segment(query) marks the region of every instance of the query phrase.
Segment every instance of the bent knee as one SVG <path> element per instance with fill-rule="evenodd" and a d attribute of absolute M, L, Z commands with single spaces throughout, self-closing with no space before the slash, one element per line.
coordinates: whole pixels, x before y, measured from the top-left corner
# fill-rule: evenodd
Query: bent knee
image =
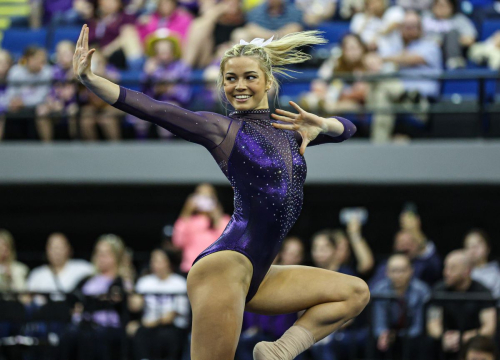
<path fill-rule="evenodd" d="M 352 284 L 352 288 L 351 292 L 350 301 L 352 304 L 352 309 L 355 317 L 356 316 L 363 311 L 362 310 L 366 307 L 370 300 L 370 293 L 369 288 L 366 282 L 359 278 L 354 278 Z"/>

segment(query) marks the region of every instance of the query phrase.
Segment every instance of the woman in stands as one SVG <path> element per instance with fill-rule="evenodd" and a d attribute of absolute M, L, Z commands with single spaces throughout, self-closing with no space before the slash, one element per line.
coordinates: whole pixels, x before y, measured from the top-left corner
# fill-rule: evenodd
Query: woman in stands
<path fill-rule="evenodd" d="M 342 118 L 322 118 L 303 110 L 295 102 L 289 102 L 299 113 L 280 110 L 271 115 L 268 104 L 267 92 L 276 82 L 275 74 L 287 74 L 284 65 L 304 62 L 310 57 L 296 49 L 302 46 L 326 43 L 316 30 L 289 34 L 276 41 L 256 39 L 249 43 L 242 41 L 226 52 L 221 61 L 219 84 L 227 99 L 236 110 L 228 116 L 207 112 L 193 112 L 174 105 L 153 100 L 145 95 L 117 85 L 92 73 L 90 65 L 94 49 L 88 49 L 88 28 L 84 24 L 74 56 L 74 72 L 79 81 L 104 100 L 117 108 L 163 127 L 177 135 L 207 148 L 234 188 L 235 211 L 228 225 L 218 240 L 199 255 L 189 273 L 187 287 L 192 308 L 193 320 L 191 357 L 196 360 L 208 359 L 233 360 L 237 346 L 244 310 L 269 315 L 295 312 L 306 310 L 301 318 L 276 342 L 259 342 L 254 349 L 254 360 L 290 360 L 361 312 L 369 300 L 369 291 L 366 283 L 357 278 L 322 269 L 300 266 L 271 266 L 282 241 L 299 216 L 302 205 L 306 166 L 304 154 L 307 145 L 342 142 L 352 136 L 356 129 L 350 121 Z"/>

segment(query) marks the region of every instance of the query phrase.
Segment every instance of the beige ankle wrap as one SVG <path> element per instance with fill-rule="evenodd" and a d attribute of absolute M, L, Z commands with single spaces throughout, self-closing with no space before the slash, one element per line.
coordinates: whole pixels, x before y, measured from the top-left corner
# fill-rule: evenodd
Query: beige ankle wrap
<path fill-rule="evenodd" d="M 254 360 L 292 360 L 298 355 L 312 346 L 315 342 L 314 337 L 310 331 L 299 325 L 294 325 L 286 331 L 281 338 L 274 342 L 260 342 L 254 347 L 253 354 Z"/>

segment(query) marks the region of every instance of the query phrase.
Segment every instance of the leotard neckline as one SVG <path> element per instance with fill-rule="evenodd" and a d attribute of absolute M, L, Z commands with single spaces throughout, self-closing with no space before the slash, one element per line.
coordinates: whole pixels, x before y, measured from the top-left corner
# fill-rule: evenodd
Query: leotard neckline
<path fill-rule="evenodd" d="M 261 109 L 243 110 L 237 110 L 230 113 L 229 116 L 232 117 L 248 118 L 253 119 L 263 119 L 270 120 L 270 114 L 271 112 L 269 108 L 265 109 Z"/>

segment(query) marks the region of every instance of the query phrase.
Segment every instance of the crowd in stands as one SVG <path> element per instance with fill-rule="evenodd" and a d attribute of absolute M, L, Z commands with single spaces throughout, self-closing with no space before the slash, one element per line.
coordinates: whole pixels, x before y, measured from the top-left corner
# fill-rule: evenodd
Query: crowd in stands
<path fill-rule="evenodd" d="M 129 359 L 189 359 L 190 308 L 187 296 L 186 276 L 196 255 L 219 237 L 230 219 L 221 206 L 214 188 L 208 184 L 200 184 L 187 199 L 178 218 L 173 225 L 172 238 L 151 251 L 149 265 L 134 261 L 132 252 L 118 235 L 104 234 L 97 239 L 90 261 L 74 259 L 70 240 L 62 233 L 54 232 L 47 238 L 45 264 L 31 269 L 17 260 L 13 234 L 6 230 L 0 230 L 0 358 L 17 359 L 14 349 L 22 343 L 23 336 L 37 339 L 39 346 L 45 345 L 44 351 L 37 350 L 38 358 L 47 353 L 54 359 L 123 359 L 126 354 Z M 274 265 L 307 265 L 360 277 L 369 283 L 371 291 L 371 304 L 362 314 L 316 344 L 299 359 L 306 360 L 374 358 L 411 359 L 496 359 L 495 346 L 499 339 L 497 310 L 500 298 L 500 266 L 491 256 L 491 242 L 485 230 L 472 229 L 465 235 L 460 247 L 443 257 L 436 246 L 425 234 L 415 205 L 407 204 L 399 215 L 400 229 L 394 236 L 393 253 L 386 258 L 372 251 L 368 234 L 363 234 L 362 228 L 367 219 L 361 208 L 346 209 L 340 219 L 346 229 L 322 229 L 312 233 L 308 240 L 289 235 L 283 242 L 282 248 L 275 260 Z M 301 313 L 270 316 L 246 313 L 236 357 L 240 360 L 252 359 L 252 348 L 258 341 L 275 341 L 300 317 Z M 1 309 L 9 309 L 16 303 L 19 319 Z M 491 353 L 490 357 L 475 357 L 477 352 Z"/>
<path fill-rule="evenodd" d="M 168 131 L 146 124 L 131 116 L 127 116 L 90 93 L 74 80 L 71 63 L 77 34 L 74 30 L 86 22 L 90 27 L 89 42 L 97 50 L 93 57 L 93 70 L 96 74 L 143 92 L 154 98 L 194 110 L 226 111 L 213 84 L 217 77 L 219 60 L 223 52 L 242 39 L 281 37 L 289 33 L 309 29 L 324 29 L 332 24 L 349 24 L 324 34 L 331 42 L 326 58 L 316 57 L 316 49 L 303 49 L 313 55 L 313 59 L 300 70 L 313 69 L 310 81 L 298 90 L 285 93 L 295 98 L 305 109 L 326 116 L 342 113 L 351 114 L 363 134 L 376 142 L 389 142 L 396 132 L 416 137 L 428 121 L 429 105 L 441 100 L 441 83 L 437 78 L 443 71 L 483 66 L 496 70 L 500 69 L 500 31 L 481 34 L 483 21 L 500 18 L 500 2 L 493 0 L 222 0 L 69 0 L 51 1 L 31 0 L 30 16 L 13 18 L 10 25 L 14 28 L 49 29 L 49 36 L 56 42 L 50 46 L 40 44 L 22 49 L 4 46 L 0 53 L 0 139 L 40 139 L 44 141 L 78 139 L 89 141 L 104 139 L 112 141 L 134 138 L 168 138 L 172 136 Z M 380 80 L 367 80 L 366 75 L 386 75 L 397 72 L 397 77 Z M 399 128 L 395 112 L 406 112 L 403 123 L 414 129 Z M 365 109 L 374 116 L 356 114 Z M 199 83 L 186 83 L 197 78 Z"/>

